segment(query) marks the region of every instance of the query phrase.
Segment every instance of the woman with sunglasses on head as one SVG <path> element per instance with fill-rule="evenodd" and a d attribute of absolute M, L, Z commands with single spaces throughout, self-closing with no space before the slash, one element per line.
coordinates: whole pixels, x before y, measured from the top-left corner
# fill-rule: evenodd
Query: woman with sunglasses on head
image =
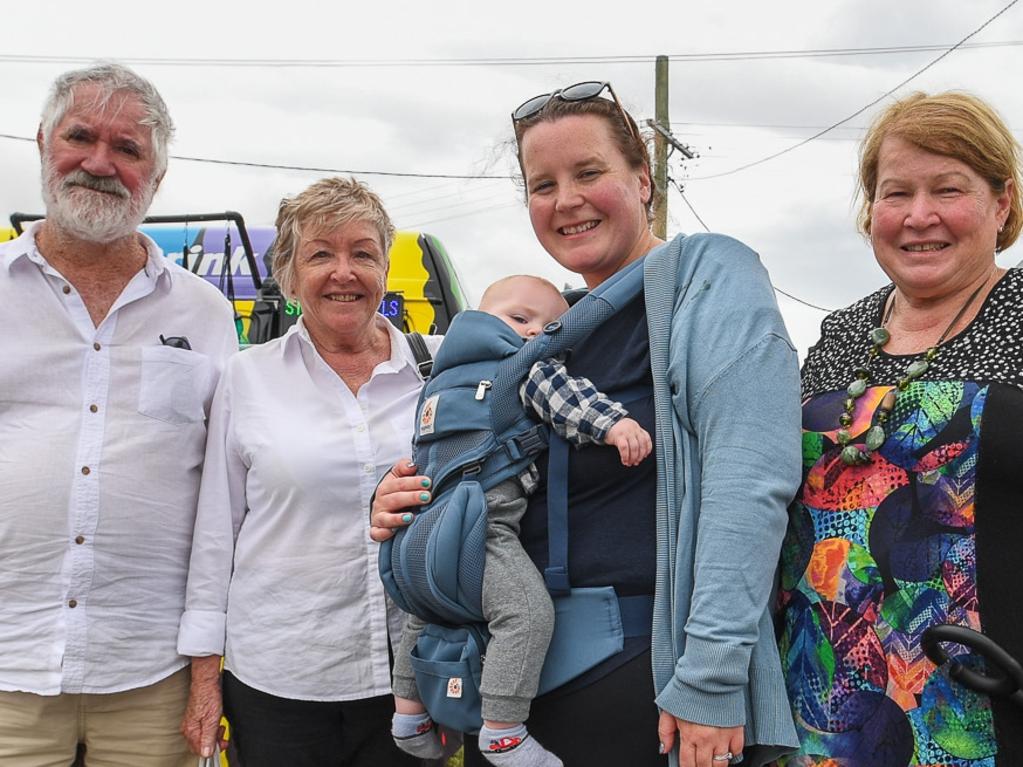
<path fill-rule="evenodd" d="M 790 500 L 799 482 L 799 415 L 797 359 L 780 317 L 767 275 L 754 253 L 737 241 L 718 235 L 680 236 L 664 244 L 649 229 L 653 192 L 647 147 L 608 83 L 586 82 L 528 100 L 512 116 L 531 223 L 539 242 L 559 264 L 581 275 L 591 290 L 634 261 L 644 259 L 644 292 L 596 330 L 567 360 L 568 373 L 587 377 L 603 392 L 632 391 L 629 412 L 654 438 L 656 459 L 625 470 L 613 450 L 598 446 L 571 454 L 568 471 L 569 578 L 574 587 L 613 585 L 619 598 L 648 595 L 652 603 L 652 633 L 626 638 L 622 651 L 533 703 L 528 731 L 568 765 L 720 767 L 733 761 L 762 765 L 797 745 L 767 607 Z M 420 477 L 400 464 L 379 486 L 373 515 L 374 537 L 383 538 L 408 521 Z M 520 537 L 541 572 L 547 564 L 547 478 L 541 464 L 541 486 L 530 498 Z M 485 764 L 467 738 L 466 765 Z"/>

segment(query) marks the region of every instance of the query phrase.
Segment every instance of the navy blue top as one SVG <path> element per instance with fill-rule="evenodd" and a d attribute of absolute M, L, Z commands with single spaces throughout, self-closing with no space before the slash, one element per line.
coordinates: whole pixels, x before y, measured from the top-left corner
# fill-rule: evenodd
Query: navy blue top
<path fill-rule="evenodd" d="M 620 597 L 654 593 L 656 564 L 655 502 L 656 498 L 656 463 L 652 454 L 637 467 L 623 467 L 616 447 L 592 445 L 570 451 L 568 484 L 569 500 L 569 574 L 572 587 L 613 585 Z M 587 377 L 606 395 L 617 400 L 616 392 L 628 389 L 640 397 L 623 402 L 631 417 L 654 436 L 654 406 L 645 305 L 642 294 L 594 332 L 584 344 L 568 356 L 567 369 L 570 375 Z M 527 553 L 542 573 L 548 561 L 547 530 L 546 460 L 539 460 L 540 485 L 532 495 L 522 521 L 520 538 Z M 625 650 L 563 688 L 576 689 L 603 676 L 649 648 L 649 637 L 627 639 Z"/>

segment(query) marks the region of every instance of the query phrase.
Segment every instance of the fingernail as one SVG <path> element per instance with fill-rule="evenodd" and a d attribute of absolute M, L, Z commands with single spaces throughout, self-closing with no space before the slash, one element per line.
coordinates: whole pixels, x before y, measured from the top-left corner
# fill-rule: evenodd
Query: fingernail
<path fill-rule="evenodd" d="M 665 746 L 663 743 L 659 743 L 659 754 L 664 754 L 665 752 Z"/>
<path fill-rule="evenodd" d="M 402 515 L 401 519 L 404 524 L 410 524 L 414 516 L 410 513 L 406 513 Z"/>
<path fill-rule="evenodd" d="M 202 758 L 208 758 L 212 756 L 212 748 L 207 746 L 202 749 Z"/>
<path fill-rule="evenodd" d="M 431 480 L 428 478 L 422 478 L 421 483 L 422 487 L 427 488 L 429 488 L 431 484 Z"/>
<path fill-rule="evenodd" d="M 413 461 L 409 461 L 407 464 L 407 468 L 411 469 L 415 469 L 416 465 Z"/>
<path fill-rule="evenodd" d="M 426 492 L 424 492 L 419 494 L 419 498 L 421 502 L 426 502 L 430 500 L 430 494 Z"/>

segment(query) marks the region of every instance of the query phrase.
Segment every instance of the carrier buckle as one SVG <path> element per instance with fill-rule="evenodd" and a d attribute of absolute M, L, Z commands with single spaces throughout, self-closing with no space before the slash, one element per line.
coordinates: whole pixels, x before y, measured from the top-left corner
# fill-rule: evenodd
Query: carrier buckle
<path fill-rule="evenodd" d="M 571 588 L 566 567 L 549 567 L 544 570 L 544 579 L 546 587 L 551 594 L 556 596 L 570 593 Z"/>
<path fill-rule="evenodd" d="M 425 380 L 431 378 L 433 363 L 433 359 L 431 358 L 416 363 L 416 368 L 421 378 Z"/>
<path fill-rule="evenodd" d="M 509 439 L 507 445 L 509 453 L 514 460 L 537 455 L 546 449 L 548 442 L 545 429 L 537 425 L 525 433 Z"/>

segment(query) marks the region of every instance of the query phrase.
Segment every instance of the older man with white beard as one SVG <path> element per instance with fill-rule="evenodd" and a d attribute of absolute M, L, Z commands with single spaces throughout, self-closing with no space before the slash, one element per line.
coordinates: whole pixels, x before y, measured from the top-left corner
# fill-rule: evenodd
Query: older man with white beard
<path fill-rule="evenodd" d="M 178 766 L 195 763 L 179 728 L 189 695 L 189 661 L 174 650 L 182 607 L 206 433 L 205 420 L 220 369 L 237 346 L 232 310 L 215 288 L 165 259 L 154 242 L 137 231 L 165 172 L 172 124 L 163 100 L 151 84 L 120 65 L 102 64 L 59 76 L 45 106 L 38 134 L 47 217 L 14 241 L 0 245 L 0 361 L 0 763 L 29 767 L 71 764 L 79 744 L 86 744 L 86 765 Z M 192 673 L 217 674 L 217 668 L 199 659 Z"/>

